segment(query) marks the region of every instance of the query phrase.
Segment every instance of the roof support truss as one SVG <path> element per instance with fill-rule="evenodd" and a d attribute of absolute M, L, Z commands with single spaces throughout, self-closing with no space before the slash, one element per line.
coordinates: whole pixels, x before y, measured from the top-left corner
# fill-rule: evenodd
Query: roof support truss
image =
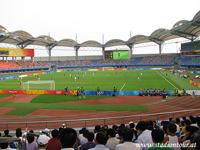
<path fill-rule="evenodd" d="M 173 32 L 171 33 L 177 35 L 184 38 L 188 39 L 192 41 L 196 38 L 196 35 L 190 33 L 182 32 L 184 31 L 179 31 L 175 30 L 177 31 L 174 30 L 170 32 Z"/>

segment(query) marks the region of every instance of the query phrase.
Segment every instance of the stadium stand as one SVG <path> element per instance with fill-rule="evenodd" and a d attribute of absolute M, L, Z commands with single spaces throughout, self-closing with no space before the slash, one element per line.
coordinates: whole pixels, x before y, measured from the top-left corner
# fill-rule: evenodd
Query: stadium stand
<path fill-rule="evenodd" d="M 16 62 L 12 61 L 0 61 L 0 69 L 11 68 L 21 68 L 21 65 L 18 65 Z"/>
<path fill-rule="evenodd" d="M 179 65 L 188 66 L 193 66 L 200 65 L 200 56 L 198 56 L 190 55 L 192 56 L 188 55 L 181 55 L 178 59 L 178 61 Z"/>
<path fill-rule="evenodd" d="M 130 60 L 85 60 L 77 60 L 57 61 L 33 61 L 27 60 L 7 61 L 0 61 L 0 69 L 9 68 L 25 68 L 44 67 L 49 67 L 53 65 L 55 65 L 59 67 L 67 67 L 86 66 L 92 66 L 96 67 L 101 66 L 111 66 L 116 65 L 127 66 L 138 66 L 142 65 L 151 66 L 170 66 L 174 64 L 174 61 L 176 57 L 176 54 L 170 54 L 165 55 L 160 55 L 146 56 L 134 57 Z M 184 62 L 186 58 L 189 61 L 195 59 L 193 58 L 188 57 L 184 57 L 179 61 Z M 199 63 L 199 61 L 193 61 L 193 64 Z M 186 63 L 189 64 L 191 63 Z"/>
<path fill-rule="evenodd" d="M 188 149 L 199 150 L 200 148 L 200 116 L 192 116 L 184 117 L 186 116 L 179 118 L 169 118 L 169 120 L 150 120 L 135 122 L 137 123 L 129 122 L 128 124 L 124 124 L 118 125 L 114 124 L 110 126 L 104 125 L 96 125 L 95 128 L 85 128 L 85 127 L 80 130 L 79 129 L 67 128 L 66 126 L 62 126 L 58 129 L 53 129 L 52 131 L 47 128 L 39 132 L 37 130 L 34 134 L 34 130 L 27 130 L 22 133 L 22 130 L 19 128 L 16 129 L 15 135 L 11 135 L 7 136 L 8 130 L 4 130 L 5 133 L 1 135 L 0 140 L 0 147 L 1 149 L 9 147 L 15 149 L 24 149 L 29 150 L 33 146 L 36 150 L 43 148 L 49 150 L 59 150 L 62 148 L 71 148 L 77 150 L 87 150 L 90 148 L 95 148 L 89 150 L 94 150 L 100 147 L 109 150 L 128 150 L 137 149 L 139 150 L 144 149 L 153 150 L 163 146 L 167 147 L 166 150 L 181 149 L 190 150 Z M 95 137 L 95 143 L 93 140 Z M 109 141 L 109 144 L 106 142 Z"/>

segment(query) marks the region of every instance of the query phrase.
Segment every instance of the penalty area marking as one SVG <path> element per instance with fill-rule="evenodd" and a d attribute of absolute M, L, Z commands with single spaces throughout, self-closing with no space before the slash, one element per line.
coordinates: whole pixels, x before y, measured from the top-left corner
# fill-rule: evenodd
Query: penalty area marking
<path fill-rule="evenodd" d="M 167 79 L 162 75 L 163 74 L 159 72 L 158 74 L 166 81 L 176 89 L 180 89 L 178 88 Z"/>
<path fill-rule="evenodd" d="M 124 83 L 120 90 L 120 91 L 125 87 L 126 83 Z"/>

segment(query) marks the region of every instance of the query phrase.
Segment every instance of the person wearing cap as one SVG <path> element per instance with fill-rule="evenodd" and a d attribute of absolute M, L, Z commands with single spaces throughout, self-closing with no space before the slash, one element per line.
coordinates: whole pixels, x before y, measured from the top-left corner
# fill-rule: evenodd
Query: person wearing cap
<path fill-rule="evenodd" d="M 49 135 L 48 137 L 49 133 L 49 129 L 45 129 L 45 131 L 44 129 L 39 137 L 38 136 L 37 143 L 39 144 L 39 148 L 40 150 L 45 149 L 47 144 L 50 139 Z"/>
<path fill-rule="evenodd" d="M 110 129 L 107 130 L 108 140 L 106 146 L 108 148 L 111 150 L 115 150 L 116 145 L 119 144 L 120 140 L 116 138 L 116 134 L 115 130 L 110 128 Z"/>

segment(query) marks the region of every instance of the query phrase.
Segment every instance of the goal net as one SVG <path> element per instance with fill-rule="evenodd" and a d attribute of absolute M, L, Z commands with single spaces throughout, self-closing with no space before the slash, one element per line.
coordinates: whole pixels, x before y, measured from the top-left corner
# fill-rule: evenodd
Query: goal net
<path fill-rule="evenodd" d="M 35 81 L 31 81 L 23 82 L 22 85 L 22 89 L 25 90 L 55 90 L 55 81 L 53 80 L 37 80 Z"/>

